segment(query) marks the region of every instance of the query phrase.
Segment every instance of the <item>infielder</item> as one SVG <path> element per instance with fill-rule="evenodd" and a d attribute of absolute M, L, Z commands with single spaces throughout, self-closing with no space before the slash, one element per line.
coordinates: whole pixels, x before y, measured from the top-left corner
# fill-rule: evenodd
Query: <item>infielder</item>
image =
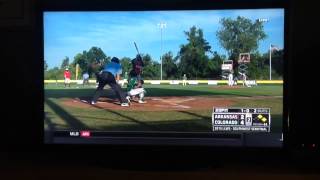
<path fill-rule="evenodd" d="M 83 75 L 83 87 L 85 84 L 89 85 L 89 75 L 86 71 Z"/>

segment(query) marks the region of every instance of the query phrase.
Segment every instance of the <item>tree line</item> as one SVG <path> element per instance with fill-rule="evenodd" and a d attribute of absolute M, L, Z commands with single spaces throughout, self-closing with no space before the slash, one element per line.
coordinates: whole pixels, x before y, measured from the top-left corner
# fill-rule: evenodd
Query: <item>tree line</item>
<path fill-rule="evenodd" d="M 193 26 L 187 31 L 183 31 L 188 43 L 180 45 L 180 49 L 175 57 L 171 51 L 167 52 L 162 56 L 163 70 L 163 79 L 180 79 L 185 73 L 189 79 L 222 79 L 221 66 L 224 60 L 230 59 L 234 61 L 235 74 L 237 75 L 238 64 L 237 61 L 240 53 L 249 52 L 251 56 L 251 61 L 248 65 L 248 77 L 251 79 L 269 79 L 269 52 L 261 53 L 257 50 L 259 42 L 267 37 L 264 31 L 262 22 L 252 20 L 242 17 L 237 17 L 236 19 L 226 18 L 220 19 L 221 27 L 216 33 L 217 38 L 221 46 L 228 52 L 227 56 L 216 53 L 205 38 L 202 29 Z M 95 72 L 100 71 L 104 64 L 110 62 L 111 57 L 107 56 L 101 48 L 97 47 L 92 47 L 87 51 L 76 54 L 72 62 L 70 62 L 69 57 L 65 57 L 62 61 L 61 66 L 48 69 L 46 62 L 44 63 L 45 75 L 45 79 L 62 79 L 65 66 L 70 68 L 74 80 L 76 64 L 79 64 L 80 70 L 80 79 L 83 72 L 88 72 L 93 79 Z M 142 54 L 142 58 L 145 64 L 143 71 L 143 75 L 144 79 L 160 79 L 160 63 L 152 58 L 149 54 Z M 275 79 L 281 79 L 283 75 L 283 50 L 272 51 L 272 77 Z M 123 72 L 122 76 L 125 76 L 125 72 L 129 73 L 131 66 L 131 60 L 134 58 L 126 57 L 121 57 L 120 61 L 123 68 Z M 97 62 L 101 62 L 102 67 L 92 66 Z"/>

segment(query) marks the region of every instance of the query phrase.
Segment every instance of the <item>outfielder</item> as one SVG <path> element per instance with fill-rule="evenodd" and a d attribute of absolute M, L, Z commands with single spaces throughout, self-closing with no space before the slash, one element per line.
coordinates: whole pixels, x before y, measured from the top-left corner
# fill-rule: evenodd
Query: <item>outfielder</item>
<path fill-rule="evenodd" d="M 186 86 L 187 82 L 187 78 L 185 73 L 183 76 L 183 81 L 182 82 L 183 86 Z"/>
<path fill-rule="evenodd" d="M 237 85 L 238 77 L 236 76 L 235 75 L 233 81 L 234 85 Z"/>
<path fill-rule="evenodd" d="M 65 81 L 64 84 L 66 88 L 67 84 L 70 88 L 70 86 L 71 72 L 70 72 L 68 67 L 67 67 L 64 72 L 64 77 Z"/>
<path fill-rule="evenodd" d="M 239 73 L 242 77 L 242 80 L 243 86 L 251 87 L 252 86 L 248 85 L 247 81 L 247 77 L 245 73 L 243 73 L 239 72 Z"/>
<path fill-rule="evenodd" d="M 229 86 L 233 86 L 234 82 L 233 81 L 233 75 L 232 71 L 231 71 L 228 76 L 228 84 Z"/>

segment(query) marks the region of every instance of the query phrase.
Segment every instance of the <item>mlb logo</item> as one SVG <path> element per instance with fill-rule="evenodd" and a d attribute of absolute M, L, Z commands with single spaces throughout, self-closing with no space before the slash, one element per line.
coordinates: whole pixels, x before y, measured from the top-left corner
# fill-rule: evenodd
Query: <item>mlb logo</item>
<path fill-rule="evenodd" d="M 69 134 L 70 136 L 75 137 L 79 136 L 79 132 L 77 131 L 70 131 Z"/>
<path fill-rule="evenodd" d="M 83 137 L 90 137 L 90 131 L 80 131 L 80 136 Z"/>

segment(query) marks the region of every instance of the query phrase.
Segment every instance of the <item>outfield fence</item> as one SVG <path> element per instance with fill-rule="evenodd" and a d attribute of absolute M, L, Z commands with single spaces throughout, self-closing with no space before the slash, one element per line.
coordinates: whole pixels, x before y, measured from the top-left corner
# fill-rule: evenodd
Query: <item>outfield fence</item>
<path fill-rule="evenodd" d="M 187 80 L 186 83 L 190 85 L 204 84 L 211 85 L 224 85 L 228 84 L 228 80 Z M 144 83 L 147 84 L 152 84 L 157 85 L 161 84 L 178 85 L 182 84 L 183 80 L 144 80 Z M 283 80 L 247 80 L 246 84 L 250 85 L 269 84 L 283 84 Z M 64 80 L 44 80 L 45 85 L 46 84 L 57 83 L 64 83 Z M 71 83 L 82 84 L 83 82 L 83 80 L 70 80 Z M 125 80 L 121 80 L 117 83 L 121 84 L 125 84 L 128 82 Z M 243 83 L 243 81 L 242 80 L 238 80 L 237 83 L 238 85 Z M 89 83 L 96 83 L 96 80 L 89 80 Z"/>

